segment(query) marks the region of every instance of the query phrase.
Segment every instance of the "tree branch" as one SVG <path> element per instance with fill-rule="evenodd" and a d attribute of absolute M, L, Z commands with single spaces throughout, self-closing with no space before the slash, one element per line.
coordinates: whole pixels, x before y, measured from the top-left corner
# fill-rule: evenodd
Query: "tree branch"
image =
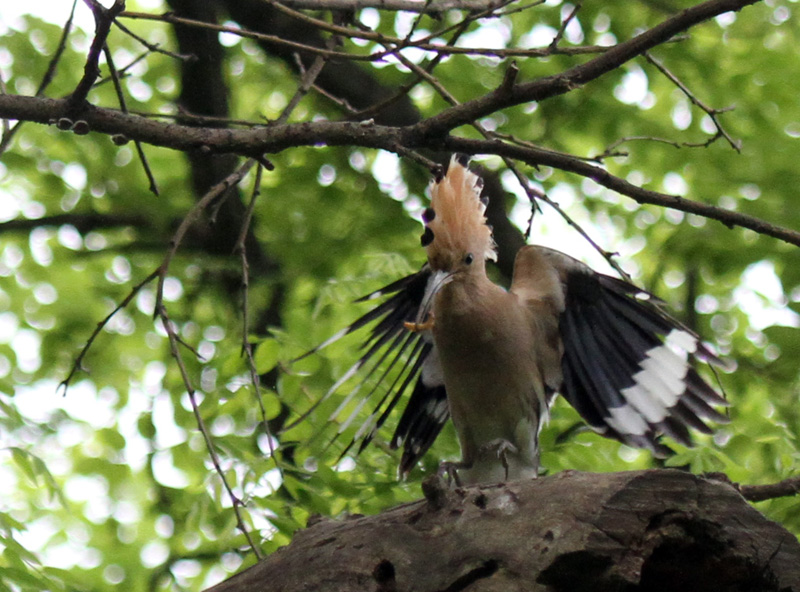
<path fill-rule="evenodd" d="M 200 128 L 163 123 L 111 110 L 92 107 L 81 115 L 92 130 L 110 134 L 120 134 L 152 144 L 187 151 L 197 150 L 224 153 L 234 153 L 261 159 L 265 153 L 272 153 L 299 146 L 344 145 L 381 149 L 393 152 L 403 149 L 423 148 L 464 152 L 470 154 L 490 154 L 519 159 L 533 166 L 546 165 L 586 177 L 607 188 L 629 197 L 640 203 L 661 206 L 714 219 L 730 227 L 737 225 L 800 247 L 800 233 L 742 213 L 638 187 L 600 167 L 573 156 L 529 146 L 519 146 L 496 140 L 477 140 L 448 136 L 444 138 L 430 138 L 417 132 L 431 120 L 401 128 L 377 125 L 370 122 L 308 122 L 248 130 Z M 0 117 L 48 123 L 54 121 L 63 113 L 67 101 L 0 94 Z"/>
<path fill-rule="evenodd" d="M 72 30 L 74 15 L 77 4 L 77 0 L 73 0 L 69 16 L 62 30 L 58 45 L 49 62 L 48 67 L 36 91 L 35 96 L 43 96 L 45 91 L 54 78 L 57 67 L 60 62 L 67 45 L 67 41 Z M 19 122 L 12 127 L 7 127 L 7 122 L 4 120 L 4 129 L 2 137 L 0 140 L 0 157 L 9 147 L 13 139 L 23 122 Z M 4 86 L 0 89 L 0 94 L 6 94 L 6 90 Z"/>
<path fill-rule="evenodd" d="M 605 53 L 582 64 L 555 75 L 517 85 L 510 89 L 502 86 L 493 92 L 444 111 L 438 115 L 430 118 L 418 126 L 417 132 L 427 136 L 439 136 L 462 125 L 466 125 L 501 109 L 527 102 L 540 101 L 568 92 L 614 70 L 631 59 L 669 40 L 676 35 L 702 22 L 726 12 L 736 11 L 762 0 L 710 0 L 685 10 L 630 40 L 609 48 Z"/>
<path fill-rule="evenodd" d="M 69 99 L 69 108 L 67 112 L 67 116 L 77 115 L 81 110 L 91 89 L 100 73 L 98 62 L 113 22 L 117 15 L 123 11 L 125 6 L 124 0 L 116 0 L 112 6 L 107 9 L 95 0 L 84 0 L 91 10 L 95 20 L 95 36 L 91 44 L 84 69 L 84 74 Z"/>
<path fill-rule="evenodd" d="M 450 137 L 444 143 L 444 147 L 455 152 L 464 152 L 470 154 L 494 154 L 522 160 L 533 166 L 549 166 L 568 172 L 576 173 L 620 194 L 631 198 L 638 203 L 655 205 L 698 215 L 721 222 L 730 228 L 737 226 L 793 244 L 800 247 L 800 232 L 785 228 L 745 214 L 677 196 L 649 190 L 632 184 L 600 167 L 573 156 L 529 146 L 522 146 L 506 143 Z"/>
<path fill-rule="evenodd" d="M 149 226 L 149 222 L 146 216 L 142 215 L 122 214 L 104 214 L 95 212 L 83 213 L 73 213 L 59 214 L 31 219 L 19 218 L 0 223 L 0 235 L 7 232 L 23 231 L 28 232 L 35 228 L 50 226 L 72 225 L 82 234 L 99 229 L 126 227 L 144 228 Z"/>
<path fill-rule="evenodd" d="M 792 477 L 777 483 L 761 485 L 740 485 L 739 489 L 744 498 L 752 502 L 757 502 L 782 497 L 797 496 L 800 492 L 800 477 Z"/>
<path fill-rule="evenodd" d="M 442 56 L 455 54 L 464 55 L 479 55 L 497 57 L 544 57 L 557 54 L 566 55 L 578 55 L 604 53 L 610 47 L 596 45 L 567 47 L 527 48 L 512 48 L 504 49 L 461 47 L 432 41 L 453 28 L 449 27 L 442 31 L 414 40 L 398 38 L 364 28 L 354 29 L 330 23 L 287 8 L 281 4 L 273 2 L 274 8 L 321 30 L 354 39 L 374 41 L 432 52 Z M 126 12 L 120 15 L 125 18 L 156 21 L 226 33 L 286 47 L 292 50 L 321 55 L 325 57 L 354 61 L 378 61 L 387 56 L 385 52 L 365 54 L 338 52 L 309 43 L 247 28 L 240 28 L 216 24 L 175 15 L 171 13 L 157 14 L 134 12 Z M 509 0 L 504 0 L 500 5 L 504 4 Z M 468 18 L 461 22 L 469 22 Z"/>
<path fill-rule="evenodd" d="M 422 2 L 418 0 L 280 0 L 281 4 L 297 9 L 324 10 L 335 10 L 358 11 L 368 7 L 386 11 L 401 11 L 437 15 L 442 12 L 449 10 L 480 11 L 490 10 L 505 4 L 505 0 L 431 0 L 427 2 Z"/>
<path fill-rule="evenodd" d="M 321 55 L 322 57 L 358 61 L 376 61 L 382 58 L 384 54 L 355 54 L 325 49 L 316 46 L 287 39 L 276 35 L 261 33 L 231 26 L 223 25 L 182 17 L 171 13 L 167 13 L 158 15 L 154 14 L 133 12 L 125 12 L 122 16 L 133 19 L 153 20 L 168 23 L 174 25 L 188 26 L 200 28 L 221 33 L 228 33 L 245 38 L 286 46 L 292 50 Z"/>

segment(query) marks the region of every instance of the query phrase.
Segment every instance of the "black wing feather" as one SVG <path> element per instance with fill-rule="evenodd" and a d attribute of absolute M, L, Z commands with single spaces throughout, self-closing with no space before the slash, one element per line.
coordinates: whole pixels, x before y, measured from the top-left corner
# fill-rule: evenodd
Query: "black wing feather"
<path fill-rule="evenodd" d="M 728 404 L 699 375 L 690 365 L 692 357 L 717 364 L 718 359 L 694 334 L 659 308 L 655 297 L 624 281 L 595 273 L 581 264 L 570 262 L 564 269 L 565 304 L 560 320 L 560 330 L 564 346 L 562 394 L 591 426 L 604 434 L 636 446 L 647 447 L 660 454 L 668 450 L 657 441 L 660 432 L 684 444 L 691 444 L 690 427 L 706 434 L 711 431 L 702 418 L 725 422 L 725 417 L 711 406 Z"/>
<path fill-rule="evenodd" d="M 423 367 L 434 362 L 438 365 L 438 356 L 431 356 L 434 347 L 428 335 L 409 332 L 404 326 L 404 322 L 416 322 L 433 274 L 426 264 L 419 272 L 404 277 L 360 298 L 355 302 L 364 302 L 390 296 L 325 342 L 299 357 L 298 360 L 317 352 L 344 337 L 374 322 L 361 346 L 363 352 L 358 361 L 350 367 L 330 390 L 296 421 L 304 419 L 321 403 L 328 398 L 345 382 L 366 368 L 362 377 L 329 419 L 334 421 L 355 396 L 360 396 L 360 402 L 342 423 L 333 440 L 346 430 L 366 403 L 377 393 L 381 394 L 371 413 L 341 454 L 343 456 L 357 444 L 357 453 L 361 452 L 373 439 L 378 430 L 383 426 L 416 378 L 416 384 L 392 438 L 392 448 L 404 446 L 400 468 L 401 474 L 407 473 L 428 449 L 440 432 L 449 415 L 446 411 L 435 416 L 425 413 L 431 409 L 441 410 L 440 402 L 447 400 L 444 384 L 439 381 L 423 380 Z M 359 391 L 375 373 L 379 372 L 371 389 L 364 394 Z M 394 369 L 396 373 L 390 383 L 388 379 Z"/>

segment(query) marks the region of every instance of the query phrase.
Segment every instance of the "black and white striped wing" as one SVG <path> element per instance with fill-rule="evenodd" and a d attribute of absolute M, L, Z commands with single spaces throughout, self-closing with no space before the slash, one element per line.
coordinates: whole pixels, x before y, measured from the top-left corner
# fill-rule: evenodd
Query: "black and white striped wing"
<path fill-rule="evenodd" d="M 303 417 L 331 396 L 353 377 L 359 375 L 360 379 L 329 418 L 330 422 L 339 421 L 339 427 L 335 439 L 350 428 L 365 406 L 371 405 L 373 410 L 359 428 L 343 452 L 342 457 L 356 444 L 358 454 L 367 446 L 394 411 L 404 394 L 417 380 L 391 441 L 391 448 L 404 448 L 399 471 L 405 475 L 424 454 L 436 438 L 449 417 L 443 380 L 438 356 L 429 331 L 412 332 L 404 327 L 404 323 L 422 320 L 421 307 L 432 299 L 434 287 L 434 276 L 426 264 L 419 272 L 407 276 L 361 298 L 357 302 L 386 299 L 354 322 L 299 358 L 305 357 L 372 323 L 368 336 L 362 345 L 362 355 Z M 358 402 L 348 416 L 341 420 L 344 411 L 354 400 Z"/>
<path fill-rule="evenodd" d="M 722 362 L 702 343 L 697 335 L 669 316 L 653 303 L 654 297 L 626 282 L 596 273 L 571 258 L 567 269 L 561 269 L 565 285 L 565 307 L 559 322 L 564 350 L 562 361 L 563 381 L 561 393 L 596 431 L 630 445 L 648 448 L 660 455 L 668 454 L 670 450 L 658 442 L 658 434 L 665 434 L 686 445 L 691 445 L 690 427 L 706 434 L 712 432 L 703 419 L 727 424 L 728 419 L 712 406 L 727 406 L 727 402 L 699 376 L 692 364 L 695 359 L 718 365 Z"/>
<path fill-rule="evenodd" d="M 412 469 L 434 442 L 449 418 L 449 410 L 446 391 L 437 349 L 431 343 L 431 350 L 426 356 L 422 365 L 420 376 L 395 431 L 391 444 L 392 449 L 403 448 L 403 452 L 399 466 L 399 473 L 404 476 Z"/>

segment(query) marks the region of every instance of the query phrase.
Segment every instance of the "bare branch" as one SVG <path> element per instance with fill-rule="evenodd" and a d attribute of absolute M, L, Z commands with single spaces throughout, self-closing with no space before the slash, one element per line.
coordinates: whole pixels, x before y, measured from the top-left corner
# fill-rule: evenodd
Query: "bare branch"
<path fill-rule="evenodd" d="M 169 339 L 171 355 L 175 360 L 181 374 L 184 385 L 186 389 L 199 430 L 203 436 L 206 447 L 216 472 L 219 476 L 231 502 L 236 521 L 237 527 L 243 534 L 257 558 L 263 558 L 263 552 L 255 543 L 244 521 L 242 514 L 242 509 L 246 504 L 236 495 L 228 481 L 213 443 L 210 433 L 200 412 L 195 390 L 185 365 L 178 346 L 184 344 L 175 329 L 175 325 L 169 317 L 163 305 L 159 304 L 157 308 L 156 315 L 161 321 Z"/>
<path fill-rule="evenodd" d="M 644 56 L 648 62 L 654 66 L 665 76 L 678 87 L 691 102 L 705 112 L 709 117 L 713 123 L 717 131 L 716 135 L 706 143 L 693 146 L 707 146 L 719 137 L 724 137 L 733 149 L 741 153 L 741 141 L 732 138 L 720 123 L 718 115 L 721 113 L 732 110 L 732 107 L 717 109 L 709 107 L 702 101 L 675 75 L 658 60 L 652 56 L 649 52 L 645 52 Z"/>
<path fill-rule="evenodd" d="M 335 58 L 359 61 L 374 61 L 382 58 L 382 55 L 370 54 L 362 55 L 330 50 L 311 45 L 291 41 L 275 35 L 260 33 L 236 27 L 216 24 L 177 16 L 171 12 L 159 15 L 135 12 L 125 12 L 119 16 L 134 19 L 153 20 L 173 24 L 196 27 L 224 33 L 228 33 L 242 37 L 286 46 L 296 50 L 319 55 L 329 58 Z"/>
<path fill-rule="evenodd" d="M 691 27 L 726 12 L 739 10 L 761 0 L 710 0 L 685 10 L 627 41 L 608 49 L 604 54 L 558 74 L 515 86 L 512 93 L 491 93 L 446 110 L 418 125 L 416 130 L 426 136 L 440 136 L 462 125 L 466 125 L 500 109 L 527 102 L 539 101 L 563 94 L 596 79 Z"/>
<path fill-rule="evenodd" d="M 737 226 L 793 244 L 800 247 L 800 232 L 775 225 L 755 217 L 678 196 L 661 193 L 636 186 L 598 166 L 590 164 L 579 158 L 537 148 L 518 146 L 497 141 L 476 140 L 450 137 L 445 142 L 443 147 L 450 150 L 470 154 L 494 154 L 524 161 L 533 166 L 544 165 L 580 175 L 594 181 L 600 185 L 626 196 L 641 204 L 650 204 L 698 215 L 721 222 L 730 228 Z"/>
<path fill-rule="evenodd" d="M 255 159 L 248 159 L 247 161 L 227 177 L 212 187 L 195 205 L 184 218 L 175 233 L 170 243 L 170 248 L 159 269 L 158 276 L 159 277 L 156 298 L 155 312 L 157 316 L 162 314 L 163 306 L 163 296 L 164 284 L 171 261 L 176 253 L 186 233 L 205 209 L 230 188 L 236 185 L 256 163 Z"/>
<path fill-rule="evenodd" d="M 107 44 L 104 43 L 103 50 L 117 97 L 119 102 L 122 113 L 128 113 L 125 97 L 120 83 L 120 79 L 114 63 L 112 55 Z M 152 193 L 157 196 L 159 195 L 158 187 L 141 144 L 140 140 L 134 140 L 134 144 L 136 148 L 138 156 L 149 182 L 149 188 Z"/>
<path fill-rule="evenodd" d="M 525 49 L 527 48 L 497 49 L 461 47 L 430 42 L 437 37 L 459 26 L 454 25 L 423 38 L 411 41 L 363 29 L 355 29 L 329 23 L 286 8 L 279 3 L 273 2 L 276 8 L 320 29 L 349 38 L 368 40 L 405 47 L 411 47 L 443 55 L 477 55 L 497 57 L 544 57 L 556 54 L 569 55 L 578 55 L 603 53 L 608 50 L 609 46 L 589 46 Z M 369 54 L 359 54 L 336 51 L 285 39 L 279 36 L 256 32 L 241 28 L 222 25 L 177 16 L 171 13 L 157 14 L 134 12 L 126 12 L 119 16 L 127 18 L 158 21 L 228 33 L 242 37 L 289 47 L 296 50 L 331 58 L 372 62 L 382 60 L 385 56 L 384 52 Z M 474 15 L 468 18 L 473 20 L 481 16 Z M 504 0 L 501 5 L 507 4 L 510 0 Z"/>
<path fill-rule="evenodd" d="M 186 61 L 190 62 L 198 60 L 196 55 L 186 55 L 174 52 L 164 49 L 157 44 L 152 44 L 142 37 L 132 31 L 116 19 L 113 24 L 126 34 L 137 41 L 151 52 L 165 55 L 181 61 Z"/>
<path fill-rule="evenodd" d="M 270 454 L 278 469 L 282 474 L 282 468 L 277 457 L 267 415 L 262 396 L 262 389 L 261 380 L 255 363 L 252 345 L 250 341 L 249 316 L 249 264 L 247 256 L 246 241 L 260 189 L 263 167 L 259 166 L 256 171 L 252 195 L 240 231 L 234 251 L 239 254 L 241 262 L 242 284 L 242 352 L 246 359 L 251 382 L 254 390 L 254 396 L 259 407 L 264 431 L 267 437 Z"/>
<path fill-rule="evenodd" d="M 736 489 L 747 501 L 756 502 L 764 501 L 781 497 L 791 497 L 800 494 L 800 476 L 790 477 L 779 482 L 775 483 L 759 485 L 750 485 L 732 482 L 728 476 L 722 472 L 711 472 L 703 475 L 705 478 L 726 483 Z"/>
<path fill-rule="evenodd" d="M 431 0 L 427 2 L 421 2 L 417 0 L 280 0 L 280 3 L 295 9 L 360 11 L 365 8 L 374 8 L 386 11 L 400 11 L 438 15 L 439 13 L 450 10 L 479 11 L 492 10 L 507 3 L 503 0 Z"/>
<path fill-rule="evenodd" d="M 126 297 L 103 320 L 99 322 L 74 361 L 70 371 L 66 378 L 57 386 L 65 397 L 72 380 L 79 371 L 84 370 L 83 364 L 83 360 L 92 346 L 98 336 L 116 314 L 127 306 L 139 292 L 143 287 L 152 281 L 157 277 L 158 271 L 157 269 L 138 284 L 134 286 Z"/>
<path fill-rule="evenodd" d="M 82 234 L 102 228 L 133 227 L 148 227 L 148 219 L 142 215 L 118 214 L 103 214 L 95 212 L 87 213 L 67 213 L 31 219 L 19 218 L 0 223 L 0 235 L 7 232 L 21 231 L 28 232 L 35 228 L 50 226 L 72 225 Z"/>
<path fill-rule="evenodd" d="M 37 89 L 35 96 L 43 96 L 46 89 L 53 80 L 57 66 L 60 61 L 66 46 L 67 39 L 72 29 L 74 15 L 78 0 L 73 0 L 70 14 L 62 30 L 58 45 L 49 62 L 48 67 Z M 19 122 L 12 127 L 8 128 L 8 122 L 3 120 L 4 131 L 0 142 L 0 157 L 8 149 L 14 136 L 23 122 Z M 3 94 L 7 94 L 4 84 L 0 90 Z"/>
<path fill-rule="evenodd" d="M 752 502 L 756 502 L 783 497 L 797 496 L 800 492 L 800 477 L 795 476 L 776 483 L 763 485 L 739 485 L 738 488 L 744 498 Z"/>
<path fill-rule="evenodd" d="M 236 153 L 257 158 L 264 154 L 298 146 L 343 145 L 382 149 L 396 152 L 400 146 L 410 149 L 418 148 L 445 149 L 473 154 L 494 154 L 522 160 L 533 166 L 545 165 L 581 175 L 638 202 L 667 207 L 717 220 L 730 227 L 737 225 L 800 247 L 800 233 L 742 213 L 638 187 L 581 158 L 530 146 L 517 146 L 497 140 L 476 140 L 452 137 L 421 137 L 418 130 L 430 120 L 402 128 L 383 126 L 368 122 L 338 122 L 318 121 L 249 130 L 199 128 L 162 123 L 110 110 L 92 107 L 82 115 L 93 130 L 111 134 L 121 134 L 153 144 L 186 151 L 201 149 L 224 153 Z M 54 121 L 63 110 L 66 101 L 0 94 L 0 117 L 18 118 L 45 123 Z M 448 110 L 458 110 L 464 103 Z"/>
<path fill-rule="evenodd" d="M 575 5 L 570 13 L 562 22 L 556 35 L 550 44 L 549 49 L 554 50 L 557 48 L 564 35 L 569 24 L 577 15 L 581 8 L 582 4 L 579 0 Z"/>
<path fill-rule="evenodd" d="M 100 73 L 98 64 L 100 55 L 102 51 L 114 20 L 125 8 L 125 0 L 116 0 L 112 6 L 107 9 L 95 0 L 84 0 L 93 13 L 95 21 L 95 36 L 91 44 L 84 69 L 84 75 L 71 95 L 67 111 L 68 116 L 76 115 L 84 108 L 87 96 Z"/>

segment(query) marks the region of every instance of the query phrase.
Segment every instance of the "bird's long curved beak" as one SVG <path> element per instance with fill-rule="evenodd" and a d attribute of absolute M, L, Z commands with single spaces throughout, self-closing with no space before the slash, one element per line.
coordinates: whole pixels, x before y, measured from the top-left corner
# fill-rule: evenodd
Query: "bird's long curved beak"
<path fill-rule="evenodd" d="M 413 331 L 422 331 L 431 329 L 433 325 L 433 321 L 432 310 L 435 297 L 439 290 L 453 279 L 454 272 L 438 271 L 433 271 L 431 276 L 427 283 L 424 295 L 415 320 L 413 323 L 406 323 L 406 328 Z"/>

